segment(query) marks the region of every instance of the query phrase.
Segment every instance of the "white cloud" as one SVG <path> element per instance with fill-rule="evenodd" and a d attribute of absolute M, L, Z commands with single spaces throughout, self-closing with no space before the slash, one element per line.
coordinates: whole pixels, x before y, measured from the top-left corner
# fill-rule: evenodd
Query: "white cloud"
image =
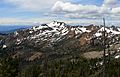
<path fill-rule="evenodd" d="M 101 6 L 91 5 L 74 4 L 73 4 L 69 2 L 67 2 L 57 1 L 54 5 L 52 9 L 52 11 L 56 13 L 57 14 L 61 13 L 64 14 L 65 17 L 70 18 L 100 18 L 105 17 L 109 19 L 113 18 L 116 19 L 114 18 L 119 19 L 120 17 L 120 16 L 116 17 L 117 16 L 113 14 L 117 14 L 120 13 L 120 7 L 116 6 L 116 7 L 110 5 L 115 4 L 117 5 L 118 0 L 104 0 L 103 4 Z M 109 5 L 111 6 L 108 6 Z"/>
<path fill-rule="evenodd" d="M 41 11 L 43 12 L 47 10 L 48 12 L 44 12 L 46 13 L 42 14 L 50 17 L 54 16 L 59 17 L 61 16 L 62 19 L 62 15 L 63 16 L 67 18 L 100 18 L 104 17 L 105 14 L 106 18 L 116 19 L 120 19 L 120 15 L 118 15 L 120 12 L 120 6 L 118 2 L 118 0 L 104 0 L 103 4 L 100 6 L 94 5 L 90 4 L 92 5 L 74 4 L 69 1 L 71 0 L 4 0 L 7 2 L 11 3 L 11 4 L 16 6 L 19 10 L 20 7 L 23 11 L 23 9 L 27 10 L 36 11 Z M 25 23 L 39 21 L 44 22 L 50 20 L 49 21 L 53 20 L 52 19 L 52 18 L 49 20 L 50 19 L 45 19 L 41 20 L 36 18 L 36 19 L 21 20 L 19 19 L 9 19 L 5 20 L 7 19 L 1 20 L 0 18 L 0 23 L 4 22 L 5 24 L 7 20 L 8 23 L 16 23 L 14 22 L 23 23 L 25 20 Z M 52 8 L 52 15 L 51 12 L 49 12 L 51 8 Z M 70 24 L 70 22 L 72 23 L 76 21 L 69 21 Z M 85 21 L 85 23 L 90 21 L 88 20 L 89 21 Z M 90 24 L 92 22 L 91 20 Z M 81 23 L 83 23 L 82 21 Z"/>
<path fill-rule="evenodd" d="M 58 1 L 59 0 L 5 0 L 5 1 L 17 6 L 17 7 L 22 8 L 28 10 L 34 11 L 38 11 L 46 9 L 51 8 L 54 3 Z M 60 0 L 63 1 L 65 0 Z"/>
<path fill-rule="evenodd" d="M 99 9 L 99 7 L 95 5 L 85 5 L 77 4 L 73 4 L 69 2 L 63 3 L 65 2 L 59 1 L 57 1 L 54 5 L 52 9 L 52 11 L 57 12 L 74 12 L 87 13 L 93 13 L 98 11 Z"/>
<path fill-rule="evenodd" d="M 103 13 L 109 13 L 110 12 L 110 8 L 105 6 L 101 6 L 99 10 L 99 13 L 105 14 Z"/>
<path fill-rule="evenodd" d="M 67 2 L 57 1 L 54 5 L 52 9 L 52 11 L 59 14 L 59 13 L 63 13 L 65 17 L 70 18 L 100 18 L 103 13 L 108 13 L 108 12 L 110 9 L 104 6 L 99 7 L 101 6 L 91 5 L 87 5 L 77 4 L 73 4 L 69 2 Z"/>
<path fill-rule="evenodd" d="M 70 14 L 65 14 L 65 17 L 70 18 L 87 18 L 85 19 L 90 18 L 94 18 L 92 19 L 98 18 L 102 18 L 101 14 L 96 14 L 98 13 L 92 14 L 86 14 L 74 13 L 68 13 Z"/>
<path fill-rule="evenodd" d="M 104 5 L 109 6 L 115 6 L 117 4 L 118 0 L 104 0 Z"/>
<path fill-rule="evenodd" d="M 114 8 L 110 11 L 115 14 L 119 14 L 120 12 L 120 7 L 115 7 L 117 8 Z"/>
<path fill-rule="evenodd" d="M 13 18 L 0 18 L 0 24 L 7 25 L 24 25 L 22 24 L 29 25 L 34 24 L 34 22 L 47 23 L 51 21 L 51 19 L 47 18 L 41 18 L 43 19 L 39 18 L 31 18 L 27 19 Z"/>
<path fill-rule="evenodd" d="M 51 19 L 49 18 L 41 18 L 43 19 L 39 18 L 26 19 L 12 18 L 0 18 L 0 24 L 5 25 L 29 25 L 37 23 L 41 23 L 41 24 L 45 23 L 49 23 L 53 21 L 51 17 Z M 99 25 L 97 24 L 101 24 L 101 21 L 99 20 L 89 20 L 85 19 L 79 20 L 73 20 L 59 19 L 54 19 L 57 21 L 65 22 L 65 23 L 73 25 L 72 24 L 78 25 L 79 24 L 84 25 L 95 24 Z"/>

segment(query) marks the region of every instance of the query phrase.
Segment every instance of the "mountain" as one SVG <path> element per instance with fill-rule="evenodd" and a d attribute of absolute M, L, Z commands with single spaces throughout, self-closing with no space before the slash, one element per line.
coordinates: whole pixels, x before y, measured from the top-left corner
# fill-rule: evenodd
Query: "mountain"
<path fill-rule="evenodd" d="M 8 34 L 2 33 L 0 33 L 0 35 L 6 35 Z"/>
<path fill-rule="evenodd" d="M 88 75 L 100 72 L 103 66 L 103 55 L 104 43 L 107 52 L 105 54 L 107 63 L 108 62 L 110 57 L 111 61 L 111 63 L 115 64 L 117 60 L 119 63 L 120 53 L 120 28 L 115 26 L 105 27 L 105 28 L 101 25 L 77 26 L 70 26 L 63 22 L 54 21 L 52 22 L 48 24 L 42 24 L 38 26 L 35 26 L 31 28 L 18 30 L 8 34 L 9 35 L 1 35 L 0 40 L 0 57 L 2 58 L 7 57 L 11 57 L 11 58 L 20 60 L 19 67 L 21 75 L 24 75 L 26 69 L 27 76 L 30 77 L 32 73 L 34 76 L 33 71 L 30 75 L 27 72 L 32 70 L 36 70 L 37 72 L 37 73 L 36 77 L 44 77 L 44 73 L 49 72 L 50 76 L 51 77 L 57 77 L 58 72 L 62 73 L 61 72 L 61 70 L 66 71 L 64 73 L 71 72 L 71 73 L 65 75 L 69 76 L 69 74 L 72 74 L 71 76 L 73 76 L 73 72 L 74 70 L 74 77 L 80 77 L 79 74 L 80 73 L 82 77 L 93 77 Z M 51 72 L 55 72 L 56 76 L 51 76 Z M 85 68 L 84 72 L 82 73 L 77 71 L 83 70 Z M 38 71 L 41 74 L 38 76 Z M 26 77 L 26 75 L 24 76 L 19 76 L 22 77 Z M 60 73 L 60 77 L 64 77 L 61 75 Z M 104 38 L 104 33 L 106 34 Z M 109 58 L 109 54 L 111 55 Z M 45 70 L 41 72 L 41 70 Z M 105 32 L 104 32 L 104 28 L 105 30 Z M 110 70 L 112 69 L 107 69 Z M 95 76 L 98 77 L 100 76 Z"/>
<path fill-rule="evenodd" d="M 78 51 L 80 54 L 80 50 L 81 52 L 85 52 L 98 49 L 101 50 L 102 50 L 103 44 L 103 38 L 104 28 L 101 24 L 101 26 L 88 25 L 90 26 L 72 26 L 65 24 L 67 23 L 54 21 L 48 24 L 43 24 L 39 26 L 35 26 L 29 29 L 27 29 L 19 30 L 9 34 L 4 40 L 4 44 L 7 46 L 6 48 L 14 49 L 16 51 L 21 51 L 26 54 L 28 54 L 23 51 L 29 52 L 32 51 L 40 52 L 39 51 L 43 53 L 50 52 L 48 53 L 57 52 L 65 53 L 62 51 L 69 51 L 73 52 L 73 50 Z M 120 28 L 118 27 L 113 26 L 111 27 L 106 27 L 105 30 L 106 36 L 104 37 L 108 40 L 104 42 L 107 44 L 109 43 L 112 47 L 112 45 L 120 40 Z"/>
<path fill-rule="evenodd" d="M 0 33 L 4 34 L 8 34 L 16 31 L 19 30 L 31 28 L 33 26 L 23 25 L 0 25 Z"/>

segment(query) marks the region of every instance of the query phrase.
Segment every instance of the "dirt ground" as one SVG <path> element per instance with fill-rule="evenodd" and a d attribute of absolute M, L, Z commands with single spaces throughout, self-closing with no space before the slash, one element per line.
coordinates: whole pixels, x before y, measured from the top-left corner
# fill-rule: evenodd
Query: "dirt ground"
<path fill-rule="evenodd" d="M 92 52 L 87 52 L 83 54 L 84 57 L 90 59 L 99 58 L 103 57 L 103 53 L 105 52 L 102 51 L 90 51 Z M 112 54 L 116 51 L 110 51 L 110 54 Z M 106 55 L 107 57 L 108 53 L 106 50 Z"/>

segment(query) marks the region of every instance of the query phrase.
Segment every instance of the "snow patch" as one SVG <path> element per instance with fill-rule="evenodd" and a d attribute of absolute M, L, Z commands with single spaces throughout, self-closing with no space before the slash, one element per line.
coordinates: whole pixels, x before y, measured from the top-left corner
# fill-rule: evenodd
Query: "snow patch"
<path fill-rule="evenodd" d="M 6 44 L 5 46 L 4 44 L 2 48 L 7 48 Z"/>
<path fill-rule="evenodd" d="M 102 36 L 102 33 L 95 33 L 95 36 L 100 37 L 98 36 Z"/>
<path fill-rule="evenodd" d="M 29 31 L 30 34 L 34 32 L 33 31 Z"/>
<path fill-rule="evenodd" d="M 120 56 L 120 55 L 118 55 L 114 57 L 116 58 L 114 59 L 118 59 Z"/>
<path fill-rule="evenodd" d="M 92 31 L 85 29 L 87 28 L 81 27 L 83 28 L 78 28 L 83 32 L 90 32 Z"/>
<path fill-rule="evenodd" d="M 116 34 L 120 34 L 120 32 L 119 31 L 115 31 L 110 28 L 111 29 L 105 28 L 105 31 L 108 33 Z M 103 27 L 98 31 L 104 31 L 104 27 Z"/>
<path fill-rule="evenodd" d="M 16 37 L 19 33 L 17 31 L 14 32 L 14 33 Z"/>

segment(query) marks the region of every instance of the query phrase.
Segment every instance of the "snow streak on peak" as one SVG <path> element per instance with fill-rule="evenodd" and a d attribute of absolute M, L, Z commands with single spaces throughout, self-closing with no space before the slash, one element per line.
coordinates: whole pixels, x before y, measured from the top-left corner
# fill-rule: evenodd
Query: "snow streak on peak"
<path fill-rule="evenodd" d="M 60 22 L 54 21 L 49 24 L 46 24 L 50 27 L 60 27 L 58 26 L 64 27 L 65 25 L 65 23 L 64 22 Z"/>
<path fill-rule="evenodd" d="M 18 38 L 16 39 L 18 41 L 16 43 L 18 45 L 22 43 L 23 40 L 24 42 L 24 38 L 26 41 L 26 39 L 30 41 L 35 41 L 33 42 L 38 43 L 43 41 L 47 42 L 46 41 L 50 43 L 52 43 L 68 38 L 81 38 L 86 39 L 86 38 L 88 39 L 99 37 L 103 35 L 104 27 L 98 26 L 69 26 L 64 23 L 64 22 L 60 22 L 54 21 L 48 24 L 42 24 L 38 26 L 35 26 L 30 29 L 28 29 L 24 31 L 19 31 L 14 32 L 14 36 Z M 112 36 L 120 34 L 120 28 L 117 28 L 117 31 L 115 27 L 107 27 L 105 28 L 106 32 L 106 33 L 108 37 L 112 37 Z M 18 39 L 21 41 L 19 41 L 17 39 Z"/>
<path fill-rule="evenodd" d="M 120 34 L 120 31 L 113 30 L 112 28 L 105 28 L 105 30 L 108 34 L 109 33 L 116 35 L 114 34 Z M 103 27 L 98 31 L 104 31 L 104 27 Z"/>

